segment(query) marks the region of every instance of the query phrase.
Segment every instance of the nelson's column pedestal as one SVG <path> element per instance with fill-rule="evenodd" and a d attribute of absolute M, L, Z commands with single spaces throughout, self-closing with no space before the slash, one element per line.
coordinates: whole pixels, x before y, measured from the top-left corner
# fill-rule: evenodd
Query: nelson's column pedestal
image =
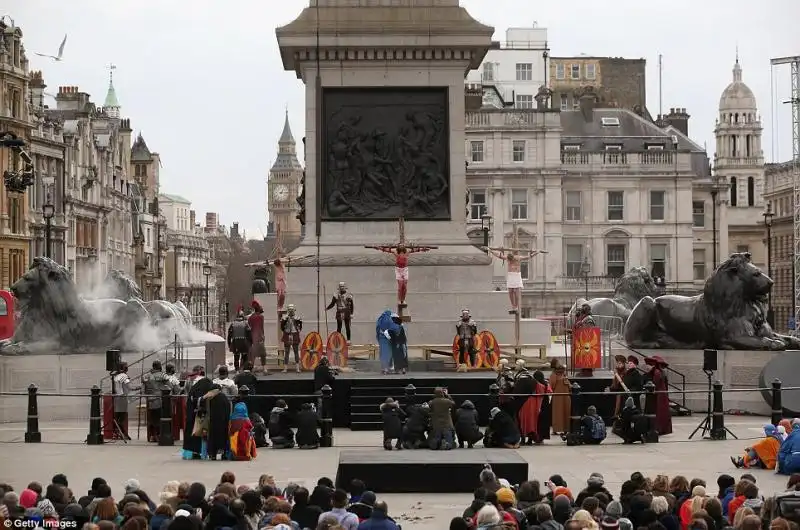
<path fill-rule="evenodd" d="M 364 246 L 397 244 L 399 236 L 398 218 L 405 218 L 405 238 L 416 245 L 439 248 L 409 257 L 410 277 L 407 302 L 409 344 L 451 344 L 462 308 L 469 308 L 480 329 L 492 330 L 501 344 L 514 343 L 514 317 L 510 314 L 507 292 L 492 292 L 490 258 L 470 244 L 465 232 L 464 79 L 467 71 L 478 67 L 490 46 L 493 29 L 474 20 L 456 0 L 313 0 L 294 21 L 276 30 L 284 67 L 295 72 L 306 86 L 306 237 L 290 257 L 297 258 L 288 270 L 287 303 L 295 304 L 308 332 L 317 328 L 316 220 L 321 219 L 320 255 L 321 279 L 327 298 L 318 300 L 324 309 L 340 281 L 346 283 L 355 300 L 352 343 L 375 343 L 375 320 L 384 309 L 397 310 L 394 257 Z M 550 339 L 549 323 L 524 319 L 521 328 L 520 343 L 546 344 Z M 264 295 L 267 340 L 275 344 L 275 295 Z M 328 330 L 335 330 L 334 312 L 330 310 Z M 324 313 L 319 330 L 325 336 Z M 321 95 L 316 91 L 318 72 Z"/>

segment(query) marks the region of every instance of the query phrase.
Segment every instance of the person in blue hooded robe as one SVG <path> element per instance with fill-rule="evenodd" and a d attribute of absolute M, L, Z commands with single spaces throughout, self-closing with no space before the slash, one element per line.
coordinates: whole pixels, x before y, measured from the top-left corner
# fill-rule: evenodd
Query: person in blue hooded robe
<path fill-rule="evenodd" d="M 397 333 L 399 326 L 393 320 L 391 311 L 387 309 L 379 316 L 376 322 L 376 338 L 378 342 L 381 367 L 382 374 L 387 374 L 390 370 L 392 362 L 392 340 L 391 342 L 392 333 Z"/>
<path fill-rule="evenodd" d="M 800 421 L 796 417 L 792 422 L 793 430 L 781 444 L 778 454 L 776 470 L 778 474 L 786 475 L 790 475 L 794 473 L 800 472 Z"/>

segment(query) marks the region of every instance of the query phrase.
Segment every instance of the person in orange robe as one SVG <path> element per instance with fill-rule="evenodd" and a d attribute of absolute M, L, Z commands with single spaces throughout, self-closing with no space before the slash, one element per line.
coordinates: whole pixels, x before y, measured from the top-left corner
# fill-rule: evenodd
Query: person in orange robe
<path fill-rule="evenodd" d="M 549 378 L 549 385 L 554 395 L 552 397 L 552 428 L 554 433 L 561 434 L 569 432 L 570 428 L 571 402 L 571 384 L 566 374 L 565 368 L 558 359 L 554 359 L 551 363 L 552 372 Z"/>
<path fill-rule="evenodd" d="M 743 455 L 736 457 L 732 456 L 730 461 L 738 468 L 758 468 L 771 470 L 775 469 L 778 454 L 781 442 L 780 437 L 775 426 L 771 424 L 766 424 L 764 428 L 765 437 L 746 448 Z"/>
<path fill-rule="evenodd" d="M 253 424 L 249 417 L 247 406 L 244 402 L 239 402 L 234 407 L 230 418 L 229 427 L 230 448 L 232 459 L 239 461 L 249 461 L 256 458 L 257 454 L 255 441 L 253 435 Z"/>

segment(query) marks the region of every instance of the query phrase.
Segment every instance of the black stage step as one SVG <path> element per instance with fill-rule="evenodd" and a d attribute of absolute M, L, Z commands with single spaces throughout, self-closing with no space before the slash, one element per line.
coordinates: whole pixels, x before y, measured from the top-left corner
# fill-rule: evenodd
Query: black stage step
<path fill-rule="evenodd" d="M 500 449 L 456 449 L 449 451 L 413 450 L 391 451 L 376 449 L 341 451 L 336 478 L 336 487 L 346 489 L 354 478 L 364 481 L 368 489 L 380 494 L 395 493 L 470 493 L 480 485 L 479 475 L 485 464 L 489 463 L 498 477 L 506 479 L 512 484 L 520 484 L 528 479 L 529 464 L 516 450 Z"/>

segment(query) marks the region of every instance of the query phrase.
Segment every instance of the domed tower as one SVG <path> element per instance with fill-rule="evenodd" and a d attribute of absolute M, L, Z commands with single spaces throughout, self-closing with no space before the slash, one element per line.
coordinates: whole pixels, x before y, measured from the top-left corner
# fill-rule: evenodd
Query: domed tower
<path fill-rule="evenodd" d="M 278 152 L 274 163 L 270 171 L 268 182 L 268 206 L 270 214 L 270 220 L 281 227 L 281 232 L 285 238 L 299 239 L 302 227 L 296 217 L 298 209 L 297 199 L 300 188 L 300 181 L 304 170 L 297 157 L 296 143 L 291 130 L 287 109 L 283 129 L 278 144 Z"/>
<path fill-rule="evenodd" d="M 721 259 L 725 258 L 728 252 L 751 252 L 756 263 L 760 265 L 766 265 L 766 254 L 763 241 L 763 228 L 758 227 L 762 220 L 764 181 L 764 161 L 762 147 L 762 127 L 754 93 L 743 81 L 742 70 L 737 55 L 732 74 L 732 80 L 723 91 L 719 103 L 719 115 L 715 128 L 716 143 L 715 164 L 716 175 L 728 183 L 729 189 L 727 200 L 727 241 L 720 241 Z"/>

